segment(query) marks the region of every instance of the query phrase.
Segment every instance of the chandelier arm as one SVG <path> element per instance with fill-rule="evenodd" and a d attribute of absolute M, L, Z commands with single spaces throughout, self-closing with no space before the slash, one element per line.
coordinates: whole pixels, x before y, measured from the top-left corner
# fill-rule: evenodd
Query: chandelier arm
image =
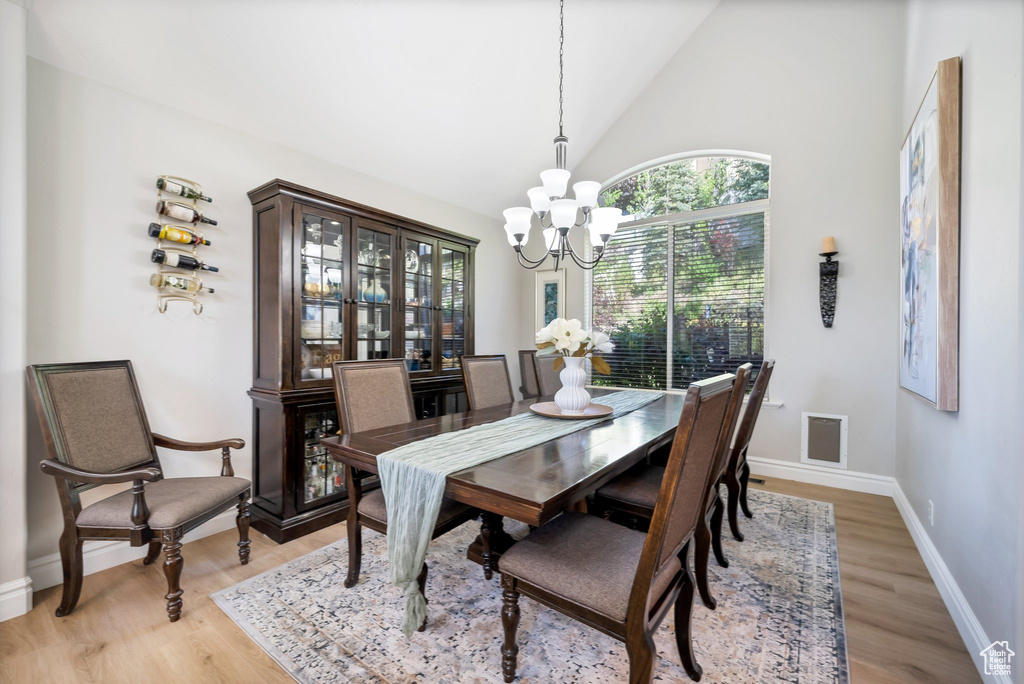
<path fill-rule="evenodd" d="M 518 260 L 521 266 L 529 270 L 537 269 L 540 266 L 547 260 L 547 254 L 539 260 L 534 261 L 524 257 L 521 251 L 517 251 Z"/>
<path fill-rule="evenodd" d="M 604 250 L 603 249 L 596 259 L 590 260 L 583 259 L 582 257 L 577 254 L 570 243 L 568 243 L 570 255 L 576 264 L 582 268 L 591 269 L 597 265 L 601 260 L 604 254 Z"/>

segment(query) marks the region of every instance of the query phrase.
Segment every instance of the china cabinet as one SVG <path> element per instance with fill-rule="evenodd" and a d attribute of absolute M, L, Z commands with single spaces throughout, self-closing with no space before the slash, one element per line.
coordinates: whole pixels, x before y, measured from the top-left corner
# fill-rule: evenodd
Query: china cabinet
<path fill-rule="evenodd" d="M 339 433 L 330 368 L 336 360 L 405 358 L 418 417 L 425 418 L 466 409 L 459 358 L 473 352 L 473 259 L 477 240 L 281 180 L 274 180 L 249 192 L 254 211 L 254 357 L 252 397 L 254 404 L 254 475 L 253 526 L 280 543 L 344 519 L 348 504 L 342 476 L 319 444 L 321 438 Z"/>

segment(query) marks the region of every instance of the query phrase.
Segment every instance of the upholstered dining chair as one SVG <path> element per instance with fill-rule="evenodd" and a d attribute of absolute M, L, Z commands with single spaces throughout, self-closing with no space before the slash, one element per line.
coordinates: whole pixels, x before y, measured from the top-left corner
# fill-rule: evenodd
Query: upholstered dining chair
<path fill-rule="evenodd" d="M 82 543 L 87 540 L 128 540 L 131 546 L 149 545 L 144 564 L 153 564 L 162 549 L 165 555 L 163 569 L 169 589 L 165 597 L 170 622 L 179 620 L 182 610 L 182 536 L 226 510 L 237 505 L 238 552 L 241 565 L 250 562 L 249 523 L 250 481 L 234 477 L 229 450 L 244 448 L 243 439 L 198 443 L 180 441 L 151 432 L 130 360 L 104 362 L 37 365 L 28 367 L 27 375 L 50 458 L 41 462 L 41 471 L 54 477 L 63 511 L 64 528 L 59 545 L 64 579 L 62 600 L 55 614 L 60 618 L 76 610 L 83 583 Z M 221 476 L 165 478 L 156 447 L 185 451 L 221 450 Z M 82 508 L 80 493 L 99 485 L 130 482 L 133 487 Z"/>
<path fill-rule="evenodd" d="M 763 361 L 750 395 L 727 460 L 726 470 L 723 478 L 728 494 L 728 518 L 732 534 L 737 541 L 743 541 L 744 537 L 740 531 L 738 521 L 738 508 L 742 507 L 745 517 L 753 518 L 747 501 L 748 482 L 750 474 L 750 468 L 747 462 L 747 452 L 762 404 L 767 394 L 768 387 L 775 365 L 774 358 Z"/>
<path fill-rule="evenodd" d="M 461 358 L 462 372 L 466 389 L 467 405 L 470 410 L 480 409 L 509 404 L 515 401 L 505 355 L 466 355 Z"/>
<path fill-rule="evenodd" d="M 646 534 L 594 516 L 569 511 L 527 535 L 502 556 L 499 567 L 502 577 L 504 643 L 501 650 L 504 682 L 515 679 L 517 655 L 516 634 L 520 618 L 519 598 L 522 594 L 626 643 L 630 667 L 629 682 L 648 684 L 652 679 L 656 656 L 653 635 L 670 608 L 674 608 L 677 647 L 684 669 L 695 682 L 703 674 L 692 652 L 690 620 L 695 586 L 689 565 L 689 548 L 701 519 L 708 480 L 737 377 L 728 374 L 691 384 L 688 389 L 649 530 Z"/>
<path fill-rule="evenodd" d="M 536 349 L 518 350 L 521 384 L 520 389 L 523 399 L 535 398 L 540 396 L 537 374 L 536 361 Z"/>
<path fill-rule="evenodd" d="M 554 365 L 559 356 L 555 355 L 534 356 L 535 367 L 538 379 L 538 387 L 541 397 L 553 396 L 562 387 L 559 375 L 559 371 L 555 370 Z"/>
<path fill-rule="evenodd" d="M 721 543 L 721 526 L 725 511 L 719 492 L 718 483 L 725 470 L 729 446 L 733 436 L 737 417 L 752 366 L 748 363 L 737 368 L 735 390 L 730 398 L 726 416 L 717 445 L 708 489 L 704 499 L 703 515 L 695 533 L 695 571 L 698 589 L 703 602 L 708 608 L 715 609 L 716 601 L 711 593 L 708 577 L 708 563 L 712 549 L 720 565 L 728 568 L 728 561 L 724 554 Z M 617 478 L 597 491 L 595 495 L 595 512 L 602 511 L 607 519 L 615 510 L 625 514 L 630 518 L 652 519 L 665 468 L 654 466 L 641 466 Z"/>
<path fill-rule="evenodd" d="M 416 420 L 407 368 L 403 359 L 362 361 L 340 361 L 333 364 L 333 375 L 338 416 L 343 433 L 350 434 L 411 423 Z M 347 528 L 349 563 L 345 587 L 350 588 L 358 582 L 361 567 L 362 549 L 362 526 L 387 535 L 387 513 L 383 491 L 379 488 L 364 493 L 362 481 L 369 475 L 347 465 L 344 470 L 349 502 Z M 446 497 L 442 501 L 432 540 L 479 516 L 479 510 Z M 424 596 L 428 570 L 425 562 L 418 578 L 419 587 Z"/>

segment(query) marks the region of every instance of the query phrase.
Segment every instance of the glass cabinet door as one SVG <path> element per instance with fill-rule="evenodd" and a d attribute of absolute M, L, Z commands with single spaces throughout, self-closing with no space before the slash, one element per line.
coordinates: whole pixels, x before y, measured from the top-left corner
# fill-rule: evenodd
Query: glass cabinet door
<path fill-rule="evenodd" d="M 296 367 L 301 369 L 300 382 L 330 379 L 333 362 L 344 359 L 344 334 L 346 313 L 342 302 L 347 295 L 345 262 L 349 221 L 344 216 L 333 216 L 305 207 L 299 207 L 301 276 L 298 313 L 300 363 Z"/>
<path fill-rule="evenodd" d="M 436 303 L 434 299 L 435 293 L 434 268 L 435 248 L 434 241 L 407 236 L 404 243 L 403 267 L 405 284 L 404 316 L 404 350 L 406 363 L 409 373 L 433 371 L 435 361 L 433 344 L 435 336 L 434 328 Z"/>
<path fill-rule="evenodd" d="M 469 304 L 467 282 L 468 274 L 467 251 L 463 248 L 443 242 L 440 247 L 441 267 L 441 328 L 440 332 L 441 344 L 441 371 L 461 370 L 461 358 L 465 352 L 466 316 Z"/>
<path fill-rule="evenodd" d="M 342 466 L 332 459 L 320 443 L 322 439 L 336 435 L 339 429 L 336 410 L 330 409 L 304 410 L 300 409 L 300 423 L 303 427 L 303 456 L 299 481 L 302 487 L 299 498 L 299 508 L 307 508 L 319 504 L 321 499 L 337 496 L 344 494 L 344 472 Z"/>
<path fill-rule="evenodd" d="M 386 226 L 367 221 L 359 221 L 357 230 L 355 287 L 355 345 L 352 358 L 360 360 L 391 358 L 391 339 L 394 250 L 394 231 Z"/>

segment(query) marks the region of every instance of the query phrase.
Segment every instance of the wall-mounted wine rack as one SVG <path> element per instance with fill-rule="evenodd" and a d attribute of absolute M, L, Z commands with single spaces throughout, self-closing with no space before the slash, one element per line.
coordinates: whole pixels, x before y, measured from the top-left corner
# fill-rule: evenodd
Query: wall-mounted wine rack
<path fill-rule="evenodd" d="M 198 275 L 200 270 L 216 272 L 217 268 L 207 266 L 199 253 L 199 246 L 211 244 L 197 227 L 200 222 L 216 225 L 216 221 L 205 218 L 199 208 L 198 201 L 212 202 L 198 182 L 186 178 L 169 175 L 160 175 L 157 180 L 157 212 L 160 216 L 160 223 L 151 223 L 149 233 L 158 243 L 152 254 L 152 261 L 158 265 L 157 272 L 150 277 L 150 284 L 158 289 L 157 299 L 158 311 L 166 313 L 169 301 L 190 302 L 194 314 L 201 315 L 204 307 L 199 295 L 205 293 L 212 294 L 214 290 L 206 286 Z M 192 226 L 167 223 L 163 221 L 191 222 Z"/>

